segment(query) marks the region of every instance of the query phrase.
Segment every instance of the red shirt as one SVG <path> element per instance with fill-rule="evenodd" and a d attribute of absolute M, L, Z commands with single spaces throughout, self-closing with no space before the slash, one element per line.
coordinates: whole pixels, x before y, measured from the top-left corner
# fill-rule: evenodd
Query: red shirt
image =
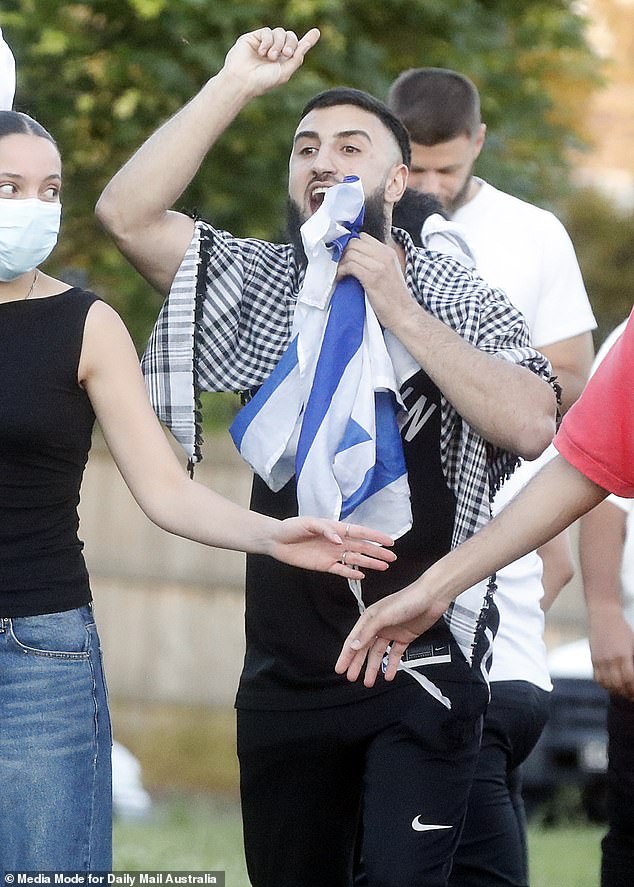
<path fill-rule="evenodd" d="M 634 310 L 622 335 L 614 344 L 589 382 L 578 401 L 568 411 L 554 440 L 557 449 L 565 459 L 596 484 L 619 496 L 634 498 Z"/>

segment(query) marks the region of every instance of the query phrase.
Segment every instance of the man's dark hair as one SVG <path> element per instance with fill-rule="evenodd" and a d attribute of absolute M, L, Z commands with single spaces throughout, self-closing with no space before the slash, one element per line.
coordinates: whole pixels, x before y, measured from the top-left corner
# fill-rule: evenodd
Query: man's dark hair
<path fill-rule="evenodd" d="M 480 100 L 477 88 L 466 76 L 452 70 L 437 68 L 417 68 L 405 71 L 395 80 L 390 89 L 387 102 L 388 106 L 407 128 L 412 142 L 426 146 L 431 146 L 448 141 L 463 135 L 474 136 L 481 122 L 480 111 Z"/>
<path fill-rule="evenodd" d="M 57 147 L 55 140 L 47 130 L 35 120 L 28 115 L 23 113 L 10 110 L 0 110 L 0 138 L 6 136 L 13 134 L 21 134 L 34 135 L 48 140 Z"/>
<path fill-rule="evenodd" d="M 409 167 L 411 163 L 411 152 L 409 136 L 405 127 L 398 118 L 384 103 L 367 93 L 353 88 L 337 87 L 319 93 L 307 102 L 300 115 L 301 120 L 310 112 L 315 109 L 345 105 L 354 105 L 372 114 L 380 120 L 383 124 L 393 135 L 399 147 L 403 163 Z"/>
<path fill-rule="evenodd" d="M 411 237 L 416 246 L 422 247 L 421 230 L 425 221 L 430 215 L 439 214 L 446 219 L 446 215 L 441 204 L 433 195 L 407 188 L 398 202 L 394 205 L 392 215 L 392 225 L 405 230 Z"/>

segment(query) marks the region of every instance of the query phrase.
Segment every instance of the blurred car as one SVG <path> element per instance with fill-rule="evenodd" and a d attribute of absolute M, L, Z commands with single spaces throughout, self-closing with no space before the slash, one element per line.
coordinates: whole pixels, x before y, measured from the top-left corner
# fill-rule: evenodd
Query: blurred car
<path fill-rule="evenodd" d="M 548 663 L 553 685 L 549 720 L 535 748 L 523 766 L 523 795 L 529 814 L 539 804 L 552 799 L 562 787 L 572 786 L 580 790 L 582 806 L 591 821 L 603 821 L 605 817 L 605 793 L 607 766 L 607 717 L 608 693 L 594 681 L 589 644 L 586 638 L 556 648 L 549 654 Z"/>

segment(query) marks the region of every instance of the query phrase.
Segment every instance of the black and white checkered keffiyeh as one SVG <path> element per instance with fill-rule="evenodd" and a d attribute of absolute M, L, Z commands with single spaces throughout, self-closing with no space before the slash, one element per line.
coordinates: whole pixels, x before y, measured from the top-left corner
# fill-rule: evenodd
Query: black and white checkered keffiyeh
<path fill-rule="evenodd" d="M 304 272 L 292 245 L 237 238 L 198 220 L 192 240 L 158 318 L 141 365 L 155 412 L 181 443 L 193 463 L 201 458 L 196 406 L 199 391 L 245 391 L 261 384 L 274 369 L 289 343 L 296 300 Z M 524 319 L 499 290 L 495 290 L 453 258 L 414 247 L 407 233 L 393 228 L 393 234 L 406 252 L 406 280 L 411 293 L 425 309 L 456 331 L 463 339 L 488 354 L 527 367 L 547 380 L 551 378 L 550 365 L 542 355 L 529 346 L 529 335 Z M 484 441 L 458 414 L 443 396 L 441 400 L 441 458 L 445 477 L 457 500 L 452 545 L 457 546 L 490 520 L 490 497 L 516 465 L 517 457 Z M 463 650 L 482 612 L 461 595 L 448 617 Z"/>

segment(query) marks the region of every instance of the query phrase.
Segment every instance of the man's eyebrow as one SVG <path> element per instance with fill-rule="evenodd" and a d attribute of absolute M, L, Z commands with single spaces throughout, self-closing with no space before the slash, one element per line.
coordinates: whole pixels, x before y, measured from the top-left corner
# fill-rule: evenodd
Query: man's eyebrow
<path fill-rule="evenodd" d="M 335 138 L 338 139 L 348 138 L 356 136 L 361 136 L 371 143 L 371 137 L 367 131 L 360 129 L 353 129 L 349 130 L 346 130 L 335 133 Z M 303 138 L 315 140 L 319 140 L 319 134 L 315 131 L 303 130 L 296 133 L 294 140 L 295 143 Z"/>
<path fill-rule="evenodd" d="M 303 130 L 296 133 L 294 140 L 294 144 L 301 139 L 304 138 L 316 140 L 318 139 L 318 133 L 314 131 Z"/>
<path fill-rule="evenodd" d="M 450 164 L 440 167 L 429 167 L 423 164 L 418 164 L 412 163 L 410 167 L 410 173 L 426 172 L 432 170 L 436 172 L 451 172 L 459 168 L 460 163 Z"/>
<path fill-rule="evenodd" d="M 348 138 L 356 136 L 360 136 L 364 137 L 367 141 L 371 143 L 372 139 L 367 131 L 360 129 L 352 129 L 339 132 L 336 135 L 337 138 Z"/>

